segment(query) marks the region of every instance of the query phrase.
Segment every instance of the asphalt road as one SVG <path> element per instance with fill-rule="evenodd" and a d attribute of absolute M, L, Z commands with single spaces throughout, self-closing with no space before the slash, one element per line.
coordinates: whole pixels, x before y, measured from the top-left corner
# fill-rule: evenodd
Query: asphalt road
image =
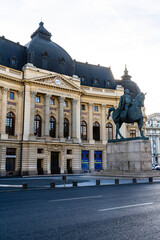
<path fill-rule="evenodd" d="M 132 240 L 156 240 L 160 239 L 160 183 L 153 184 L 123 185 L 75 188 L 47 190 L 23 191 L 17 192 L 8 192 L 0 193 L 0 239 L 5 240 L 43 240 L 111 240 L 115 239 L 123 240 L 127 239 Z"/>

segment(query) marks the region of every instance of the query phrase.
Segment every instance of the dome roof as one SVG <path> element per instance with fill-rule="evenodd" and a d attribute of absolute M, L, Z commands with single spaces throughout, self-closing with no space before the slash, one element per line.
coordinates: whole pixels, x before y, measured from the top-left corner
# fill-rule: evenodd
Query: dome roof
<path fill-rule="evenodd" d="M 120 84 L 125 88 L 123 89 L 129 89 L 130 92 L 133 98 L 135 98 L 141 91 L 137 84 L 133 81 L 132 82 L 131 77 L 132 76 L 128 75 L 128 71 L 125 65 L 124 75 L 122 76 L 122 80 Z"/>
<path fill-rule="evenodd" d="M 32 40 L 27 44 L 26 43 L 27 53 L 27 62 L 29 62 L 36 66 L 36 67 L 63 74 L 71 76 L 73 75 L 73 63 L 72 59 L 68 53 L 65 50 L 55 43 L 51 41 L 51 33 L 50 33 L 45 29 L 43 25 L 44 25 L 43 22 L 40 22 L 39 27 L 31 36 Z"/>

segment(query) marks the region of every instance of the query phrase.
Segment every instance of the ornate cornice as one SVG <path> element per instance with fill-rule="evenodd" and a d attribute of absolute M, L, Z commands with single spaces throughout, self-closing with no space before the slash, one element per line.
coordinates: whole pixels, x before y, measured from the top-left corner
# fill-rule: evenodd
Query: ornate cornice
<path fill-rule="evenodd" d="M 113 96 L 109 95 L 100 95 L 96 94 L 92 93 L 94 94 L 90 93 L 86 93 L 82 95 L 82 96 L 86 97 L 85 96 L 89 97 L 88 96 L 92 98 L 98 98 L 111 99 L 118 100 L 121 98 L 119 96 L 115 96 L 111 95 Z"/>
<path fill-rule="evenodd" d="M 3 79 L 11 81 L 17 82 L 21 84 L 23 83 L 22 79 L 15 78 L 4 74 L 0 73 L 0 80 Z"/>

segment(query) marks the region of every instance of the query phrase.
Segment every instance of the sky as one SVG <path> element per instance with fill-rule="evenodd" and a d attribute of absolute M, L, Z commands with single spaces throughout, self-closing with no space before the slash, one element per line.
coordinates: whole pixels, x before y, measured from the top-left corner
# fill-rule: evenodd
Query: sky
<path fill-rule="evenodd" d="M 148 115 L 156 112 L 160 112 L 160 25 L 160 0 L 44 0 L 0 0 L 1 11 L 0 18 L 0 36 L 5 36 L 5 38 L 24 45 L 30 41 L 30 36 L 39 26 L 41 19 L 44 23 L 44 27 L 52 34 L 52 41 L 56 43 L 66 50 L 72 58 L 82 62 L 86 62 L 97 65 L 98 63 L 102 66 L 111 67 L 115 79 L 120 79 L 124 72 L 125 64 L 127 65 L 128 73 L 132 76 L 132 80 L 138 84 L 142 92 L 147 93 L 145 101 L 146 113 Z"/>

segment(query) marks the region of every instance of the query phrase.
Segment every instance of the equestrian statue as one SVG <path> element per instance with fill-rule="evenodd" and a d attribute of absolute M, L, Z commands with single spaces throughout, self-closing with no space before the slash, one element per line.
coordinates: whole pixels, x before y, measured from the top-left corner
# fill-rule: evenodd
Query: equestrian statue
<path fill-rule="evenodd" d="M 109 119 L 111 113 L 113 110 L 112 118 L 114 122 L 116 125 L 116 139 L 118 139 L 118 134 L 122 140 L 123 139 L 125 138 L 121 135 L 120 130 L 121 127 L 124 122 L 134 124 L 132 123 L 137 122 L 141 137 L 145 138 L 142 131 L 143 121 L 143 115 L 141 109 L 144 105 L 144 101 L 145 97 L 146 94 L 142 93 L 138 94 L 133 100 L 128 89 L 125 89 L 124 91 L 124 95 L 121 96 L 118 107 L 116 110 L 114 107 L 109 108 L 108 116 L 107 119 Z"/>

